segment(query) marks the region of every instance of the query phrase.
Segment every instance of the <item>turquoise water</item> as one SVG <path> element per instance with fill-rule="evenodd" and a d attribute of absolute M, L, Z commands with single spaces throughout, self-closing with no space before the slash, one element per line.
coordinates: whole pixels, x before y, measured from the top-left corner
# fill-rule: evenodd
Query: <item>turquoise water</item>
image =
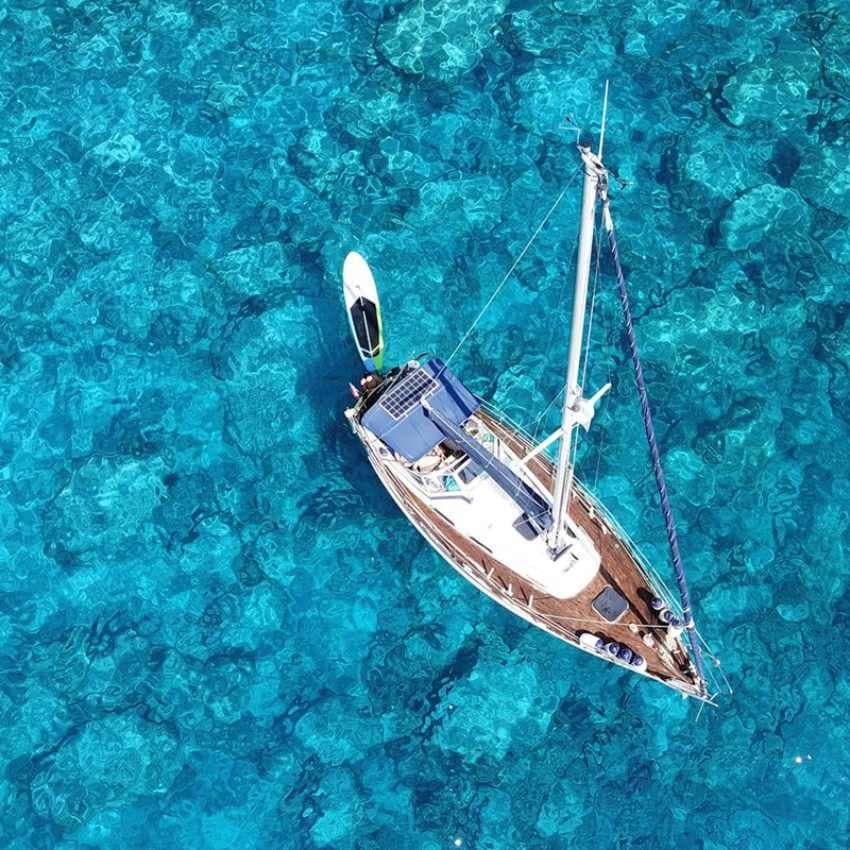
<path fill-rule="evenodd" d="M 0 528 L 0 718 L 0 845 L 12 848 L 301 848 L 527 850 L 570 848 L 844 848 L 850 843 L 847 668 L 848 378 L 850 27 L 839 3 L 700 3 L 474 0 L 155 3 L 19 0 L 0 6 L 0 282 Z M 420 540 L 381 489 L 341 417 L 358 367 L 339 300 L 339 271 L 345 251 L 358 247 L 371 261 L 382 293 L 391 362 L 427 349 L 448 355 L 577 166 L 571 123 L 594 129 L 605 76 L 613 88 L 605 157 L 618 180 L 613 201 L 668 477 L 699 619 L 736 691 L 711 712 L 569 649 L 504 612 L 463 582 Z M 558 416 L 538 418 L 562 382 L 578 196 L 571 191 L 453 364 L 470 385 L 542 435 Z M 588 387 L 614 382 L 580 455 L 582 475 L 665 571 L 663 536 L 609 269 L 599 277 Z"/>

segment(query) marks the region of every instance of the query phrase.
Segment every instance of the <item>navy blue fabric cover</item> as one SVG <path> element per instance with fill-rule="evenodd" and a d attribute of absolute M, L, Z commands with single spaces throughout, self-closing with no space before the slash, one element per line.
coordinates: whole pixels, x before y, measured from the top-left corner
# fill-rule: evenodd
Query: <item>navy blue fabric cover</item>
<path fill-rule="evenodd" d="M 393 450 L 410 462 L 416 462 L 447 437 L 456 444 L 510 496 L 538 529 L 548 529 L 551 524 L 551 513 L 548 503 L 519 477 L 461 428 L 481 403 L 438 358 L 434 358 L 415 370 L 411 370 L 385 392 L 379 401 L 363 415 L 362 424 Z M 422 374 L 433 380 L 424 382 Z M 397 412 L 394 417 L 389 410 Z"/>
<path fill-rule="evenodd" d="M 396 419 L 387 411 L 383 397 L 363 415 L 361 423 L 383 441 L 387 446 L 410 462 L 416 462 L 442 441 L 444 436 L 440 429 L 427 417 L 421 404 L 415 403 L 402 418 Z M 439 358 L 433 358 L 416 370 L 411 370 L 387 391 L 388 395 L 398 394 L 404 382 L 416 371 L 422 371 L 437 384 L 436 390 L 427 394 L 427 403 L 447 421 L 456 426 L 461 426 L 480 407 L 480 402 L 445 365 Z"/>
<path fill-rule="evenodd" d="M 534 525 L 543 530 L 550 528 L 552 523 L 551 510 L 546 500 L 528 485 L 505 464 L 501 462 L 465 431 L 447 420 L 438 412 L 433 409 L 427 412 L 441 432 L 460 448 L 490 476 L 493 481 L 512 499 Z"/>

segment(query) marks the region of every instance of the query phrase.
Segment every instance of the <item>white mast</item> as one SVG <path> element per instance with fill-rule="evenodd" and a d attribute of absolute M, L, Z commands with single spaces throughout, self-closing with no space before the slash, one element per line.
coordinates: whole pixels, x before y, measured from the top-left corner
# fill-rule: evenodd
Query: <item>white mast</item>
<path fill-rule="evenodd" d="M 608 177 L 601 161 L 602 142 L 604 138 L 604 123 L 607 110 L 607 81 L 600 142 L 600 155 L 594 155 L 589 146 L 579 146 L 584 168 L 584 178 L 579 241 L 569 352 L 560 434 L 561 438 L 553 503 L 553 523 L 547 535 L 547 544 L 554 558 L 563 547 L 574 473 L 571 457 L 574 427 L 579 424 L 588 429 L 594 411 L 595 403 L 611 385 L 607 385 L 590 400 L 583 398 L 582 387 L 578 384 L 595 222 L 595 213 L 600 181 Z"/>

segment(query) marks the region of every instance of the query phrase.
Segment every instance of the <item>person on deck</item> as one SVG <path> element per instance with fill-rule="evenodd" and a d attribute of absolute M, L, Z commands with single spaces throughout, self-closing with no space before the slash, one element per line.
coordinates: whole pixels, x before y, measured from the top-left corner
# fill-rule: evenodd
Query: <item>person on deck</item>
<path fill-rule="evenodd" d="M 381 382 L 378 376 L 374 373 L 370 373 L 360 380 L 360 387 L 362 392 L 370 392 L 379 386 Z"/>

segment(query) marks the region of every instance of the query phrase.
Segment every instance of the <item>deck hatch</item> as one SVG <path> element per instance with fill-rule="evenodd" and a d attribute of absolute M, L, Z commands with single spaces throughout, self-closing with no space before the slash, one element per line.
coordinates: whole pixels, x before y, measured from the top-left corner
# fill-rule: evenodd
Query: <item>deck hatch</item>
<path fill-rule="evenodd" d="M 592 603 L 592 608 L 609 623 L 615 623 L 620 619 L 628 608 L 628 601 L 610 585 L 607 585 L 594 599 Z"/>

